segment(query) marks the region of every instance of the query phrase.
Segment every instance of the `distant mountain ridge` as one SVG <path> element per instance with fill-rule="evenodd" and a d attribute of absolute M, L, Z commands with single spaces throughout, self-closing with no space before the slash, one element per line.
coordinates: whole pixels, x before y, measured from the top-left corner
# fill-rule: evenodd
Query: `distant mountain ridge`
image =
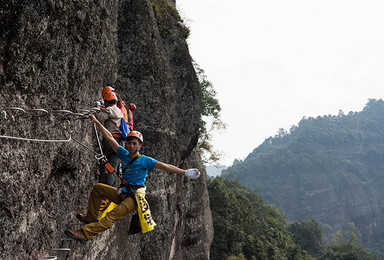
<path fill-rule="evenodd" d="M 384 100 L 371 99 L 361 112 L 350 112 L 346 115 L 340 111 L 336 117 L 331 115 L 314 118 L 303 118 L 297 126 L 293 126 L 289 132 L 281 129 L 275 137 L 268 138 L 243 161 L 238 161 L 224 172 L 222 176 L 238 180 L 242 184 L 257 191 L 264 200 L 284 211 L 290 220 L 314 219 L 332 227 L 335 232 L 348 223 L 353 222 L 364 245 L 370 248 L 384 252 L 384 130 Z"/>
<path fill-rule="evenodd" d="M 223 170 L 225 170 L 229 167 L 227 166 L 218 164 L 216 165 L 205 165 L 205 170 L 206 168 L 207 174 L 208 176 L 213 177 L 220 176 Z"/>

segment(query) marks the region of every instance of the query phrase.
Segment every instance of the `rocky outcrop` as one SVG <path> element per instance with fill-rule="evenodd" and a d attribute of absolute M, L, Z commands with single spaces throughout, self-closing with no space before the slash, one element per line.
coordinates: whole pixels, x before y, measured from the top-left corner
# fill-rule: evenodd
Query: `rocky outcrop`
<path fill-rule="evenodd" d="M 157 227 L 150 233 L 133 236 L 126 234 L 131 220 L 126 217 L 113 227 L 85 245 L 72 241 L 63 241 L 63 230 L 74 221 L 76 212 L 85 212 L 89 191 L 97 180 L 98 167 L 93 154 L 87 149 L 72 140 L 65 142 L 34 142 L 0 138 L 0 252 L 0 259 L 36 259 L 55 254 L 52 248 L 69 247 L 71 251 L 62 255 L 64 259 L 208 259 L 213 230 L 204 170 L 197 145 L 201 103 L 201 94 L 185 39 L 188 32 L 178 16 L 173 1 L 69 1 L 51 0 L 44 3 L 11 0 L 0 6 L 0 26 L 1 30 L 0 49 L 0 108 L 21 107 L 27 111 L 24 115 L 17 111 L 0 110 L 0 135 L 50 140 L 68 140 L 70 136 L 66 129 L 72 131 L 71 136 L 94 151 L 98 150 L 93 127 L 88 118 L 51 111 L 64 109 L 76 112 L 91 108 L 99 97 L 104 84 L 113 84 L 126 102 L 134 102 L 138 108 L 134 113 L 135 128 L 143 133 L 145 141 L 142 152 L 159 160 L 185 168 L 192 167 L 200 168 L 203 174 L 201 179 L 191 181 L 183 177 L 160 171 L 149 172 L 147 197 Z M 27 110 L 35 108 L 45 108 L 49 113 Z"/>

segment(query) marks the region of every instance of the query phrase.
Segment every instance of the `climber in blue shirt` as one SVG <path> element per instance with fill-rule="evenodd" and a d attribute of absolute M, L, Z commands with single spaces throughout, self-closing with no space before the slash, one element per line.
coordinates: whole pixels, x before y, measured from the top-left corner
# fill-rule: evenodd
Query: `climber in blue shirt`
<path fill-rule="evenodd" d="M 97 183 L 93 188 L 89 200 L 87 215 L 77 214 L 77 218 L 86 224 L 79 230 L 65 230 L 65 233 L 69 236 L 84 243 L 100 233 L 112 227 L 115 222 L 132 212 L 138 211 L 140 218 L 142 233 L 152 230 L 156 224 L 154 222 L 150 214 L 149 207 L 145 199 L 145 182 L 148 174 L 148 170 L 155 169 L 161 169 L 173 173 L 186 176 L 191 179 L 198 179 L 200 175 L 199 169 L 192 169 L 184 170 L 173 165 L 161 162 L 147 156 L 139 154 L 139 151 L 143 144 L 143 137 L 141 133 L 137 131 L 131 131 L 126 140 L 126 147 L 124 148 L 118 144 L 109 131 L 91 114 L 91 119 L 96 125 L 106 140 L 107 140 L 122 162 L 123 172 L 122 180 L 123 184 L 119 189 L 102 183 Z M 101 202 L 104 197 L 118 205 L 117 207 L 110 211 L 101 220 L 97 219 Z"/>

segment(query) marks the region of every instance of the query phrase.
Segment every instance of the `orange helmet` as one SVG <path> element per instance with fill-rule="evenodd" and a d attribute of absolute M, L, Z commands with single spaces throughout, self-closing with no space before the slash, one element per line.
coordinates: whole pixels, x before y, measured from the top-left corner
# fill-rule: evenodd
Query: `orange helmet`
<path fill-rule="evenodd" d="M 135 111 L 136 109 L 136 105 L 133 103 L 129 103 L 129 108 L 131 111 Z"/>
<path fill-rule="evenodd" d="M 127 138 L 131 137 L 135 137 L 139 139 L 142 145 L 143 141 L 143 136 L 140 132 L 136 131 L 130 131 L 127 137 Z"/>
<path fill-rule="evenodd" d="M 104 87 L 104 88 L 102 92 L 102 96 L 105 100 L 104 96 L 112 92 L 115 92 L 115 89 L 109 86 L 108 86 Z"/>
<path fill-rule="evenodd" d="M 103 97 L 104 100 L 109 101 L 115 100 L 116 101 L 118 100 L 117 96 L 114 92 L 110 92 L 105 95 Z"/>

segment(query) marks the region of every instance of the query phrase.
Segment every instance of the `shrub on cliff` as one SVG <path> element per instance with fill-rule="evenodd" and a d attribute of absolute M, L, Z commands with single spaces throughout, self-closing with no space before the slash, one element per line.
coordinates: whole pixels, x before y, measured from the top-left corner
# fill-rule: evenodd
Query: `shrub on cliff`
<path fill-rule="evenodd" d="M 225 129 L 226 126 L 220 117 L 221 107 L 219 101 L 216 97 L 217 93 L 212 84 L 208 79 L 203 69 L 199 65 L 193 62 L 195 69 L 200 85 L 202 96 L 202 118 L 200 124 L 199 144 L 199 148 L 203 151 L 203 162 L 216 162 L 220 159 L 221 153 L 214 149 L 211 142 L 212 140 L 212 132 L 218 130 Z M 210 126 L 208 130 L 208 125 Z"/>

